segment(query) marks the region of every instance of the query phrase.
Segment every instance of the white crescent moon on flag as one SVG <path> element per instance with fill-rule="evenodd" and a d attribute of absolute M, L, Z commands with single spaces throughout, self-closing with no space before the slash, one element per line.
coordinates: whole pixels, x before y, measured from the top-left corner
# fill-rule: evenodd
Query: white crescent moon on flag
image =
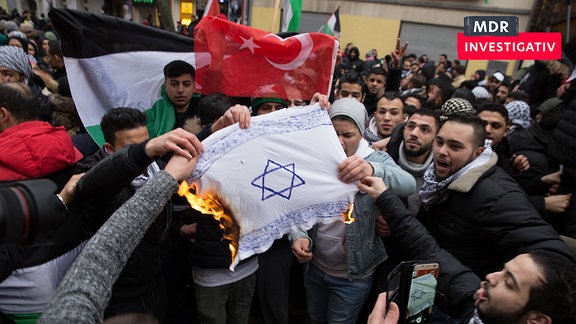
<path fill-rule="evenodd" d="M 294 70 L 303 64 L 306 60 L 312 51 L 313 47 L 313 41 L 310 35 L 308 33 L 302 34 L 294 36 L 301 44 L 302 48 L 300 52 L 296 58 L 292 61 L 287 63 L 282 63 L 284 64 L 274 62 L 269 59 L 265 57 L 270 64 L 278 69 L 286 71 Z M 272 34 L 271 34 L 269 35 L 277 36 Z M 286 41 L 283 38 L 282 41 Z"/>

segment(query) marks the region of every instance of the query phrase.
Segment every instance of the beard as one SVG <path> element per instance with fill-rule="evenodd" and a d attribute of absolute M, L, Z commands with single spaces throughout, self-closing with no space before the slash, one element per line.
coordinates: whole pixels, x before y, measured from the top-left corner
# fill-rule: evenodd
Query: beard
<path fill-rule="evenodd" d="M 410 150 L 406 147 L 405 143 L 403 149 L 405 155 L 411 157 L 419 157 L 421 156 L 429 153 L 431 149 L 431 146 L 426 146 L 418 148 L 420 149 L 414 150 Z"/>
<path fill-rule="evenodd" d="M 526 313 L 527 310 L 523 307 L 519 310 L 515 312 L 506 312 L 501 310 L 497 310 L 489 306 L 487 310 L 483 310 L 479 307 L 477 307 L 478 316 L 482 320 L 484 324 L 508 324 L 519 323 L 522 318 Z M 490 285 L 484 282 L 482 284 L 484 288 L 487 299 L 490 300 Z"/>
<path fill-rule="evenodd" d="M 526 309 L 522 309 L 512 313 L 508 313 L 501 311 L 492 310 L 488 311 L 483 311 L 478 307 L 478 314 L 480 318 L 484 324 L 508 324 L 519 323 L 526 313 Z"/>

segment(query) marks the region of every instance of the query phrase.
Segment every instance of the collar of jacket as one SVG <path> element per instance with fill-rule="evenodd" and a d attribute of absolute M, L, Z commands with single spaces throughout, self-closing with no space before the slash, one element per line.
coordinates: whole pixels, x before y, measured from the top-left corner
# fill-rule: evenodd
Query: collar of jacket
<path fill-rule="evenodd" d="M 491 168 L 496 165 L 498 158 L 497 154 L 493 153 L 489 161 L 483 165 L 471 170 L 462 176 L 452 182 L 448 187 L 449 190 L 460 192 L 469 192 L 472 188 L 477 182 L 483 174 Z"/>

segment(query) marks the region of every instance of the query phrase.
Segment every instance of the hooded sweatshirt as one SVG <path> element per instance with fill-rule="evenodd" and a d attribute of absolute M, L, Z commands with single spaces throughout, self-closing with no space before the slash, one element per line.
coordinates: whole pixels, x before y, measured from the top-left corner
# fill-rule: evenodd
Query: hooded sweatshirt
<path fill-rule="evenodd" d="M 28 121 L 9 128 L 0 133 L 0 174 L 0 180 L 13 180 L 43 177 L 71 166 L 82 158 L 82 154 L 73 146 L 72 139 L 66 131 L 64 127 L 53 127 L 49 123 L 40 121 Z"/>

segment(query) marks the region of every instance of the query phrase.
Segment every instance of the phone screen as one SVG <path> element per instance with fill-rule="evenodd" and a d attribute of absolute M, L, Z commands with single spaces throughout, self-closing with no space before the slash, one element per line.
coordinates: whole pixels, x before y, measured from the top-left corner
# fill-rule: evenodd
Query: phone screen
<path fill-rule="evenodd" d="M 436 263 L 430 263 L 426 264 L 416 264 L 413 269 L 406 313 L 406 323 L 414 324 L 427 323 L 431 322 L 432 307 L 434 303 L 434 299 L 436 290 L 437 280 L 439 273 L 439 265 Z"/>

